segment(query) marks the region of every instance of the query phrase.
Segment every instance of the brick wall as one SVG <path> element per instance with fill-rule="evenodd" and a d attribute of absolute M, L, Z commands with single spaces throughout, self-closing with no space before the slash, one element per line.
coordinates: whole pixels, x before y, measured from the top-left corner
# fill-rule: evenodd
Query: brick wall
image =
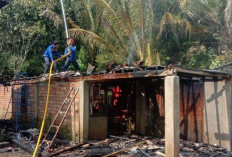
<path fill-rule="evenodd" d="M 79 83 L 61 82 L 55 82 L 51 84 L 50 94 L 48 108 L 47 116 L 45 125 L 45 129 L 47 129 L 56 115 L 58 111 L 66 97 L 70 90 L 73 86 L 77 87 Z M 37 84 L 32 84 L 30 89 L 34 89 L 31 95 L 31 96 L 33 107 L 35 111 L 35 118 L 38 125 L 37 126 L 39 129 L 43 119 L 45 108 L 46 101 L 47 97 L 47 83 L 41 83 Z M 72 134 L 72 119 L 71 108 L 70 108 L 59 133 L 68 138 L 71 138 Z M 78 94 L 77 94 L 72 105 L 73 106 L 77 106 L 78 102 Z M 58 121 L 56 122 L 60 122 L 60 119 L 64 116 L 61 113 L 58 117 Z M 73 97 L 72 92 L 71 97 L 72 98 Z M 66 108 L 69 105 L 65 105 Z M 60 123 L 56 123 L 57 126 Z"/>
<path fill-rule="evenodd" d="M 69 92 L 72 87 L 78 87 L 80 83 L 76 82 L 56 82 L 52 81 L 49 100 L 47 116 L 45 126 L 45 133 L 57 113 L 65 98 Z M 31 103 L 31 107 L 34 117 L 37 129 L 38 128 L 40 128 L 43 119 L 45 107 L 47 96 L 47 82 L 41 82 L 37 83 L 31 83 L 30 86 L 30 94 L 27 98 L 27 102 Z M 71 107 L 67 115 L 61 128 L 60 133 L 61 134 L 66 137 L 71 138 L 72 134 L 73 125 L 77 125 L 79 124 L 74 124 L 74 120 L 73 122 L 72 119 L 75 115 L 75 123 L 78 123 L 78 119 L 77 121 L 78 116 L 79 106 L 79 97 L 78 92 Z M 0 119 L 4 119 L 5 112 L 10 100 L 12 87 L 10 86 L 0 86 Z M 16 107 L 15 103 L 12 104 L 14 105 L 10 105 L 9 112 L 14 112 Z M 11 114 L 7 114 L 7 119 L 13 118 L 14 120 L 15 116 L 16 115 L 9 113 Z M 13 96 L 13 101 L 16 101 L 17 97 L 15 93 Z M 29 109 L 28 107 L 27 112 L 30 112 L 30 107 Z M 59 118 L 57 119 L 61 119 L 62 116 L 58 116 Z M 70 114 L 72 113 L 70 112 L 76 112 L 74 113 Z M 30 117 L 27 118 L 30 120 Z"/>
<path fill-rule="evenodd" d="M 7 109 L 7 107 L 9 103 L 11 95 L 11 86 L 0 86 L 0 121 L 2 118 L 3 120 Z M 11 114 L 7 114 L 7 119 L 10 119 L 12 115 Z M 10 110 L 9 111 L 11 112 L 11 106 L 9 108 Z"/>

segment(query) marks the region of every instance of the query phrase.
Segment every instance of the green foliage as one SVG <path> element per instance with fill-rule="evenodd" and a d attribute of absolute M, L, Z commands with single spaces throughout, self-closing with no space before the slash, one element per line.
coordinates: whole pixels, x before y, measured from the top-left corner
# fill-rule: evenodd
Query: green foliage
<path fill-rule="evenodd" d="M 112 53 L 102 53 L 98 55 L 96 59 L 98 65 L 97 68 L 98 71 L 105 69 L 106 65 L 111 62 L 116 62 L 114 56 L 113 57 Z"/>
<path fill-rule="evenodd" d="M 232 31 L 231 20 L 232 19 L 231 12 L 230 1 L 224 0 L 167 0 L 163 1 L 141 0 L 128 1 L 118 0 L 70 0 L 65 2 L 65 6 L 70 36 L 76 38 L 79 52 L 77 60 L 82 71 L 86 71 L 88 63 L 97 66 L 97 70 L 102 70 L 110 62 L 124 63 L 127 60 L 131 59 L 129 54 L 133 53 L 132 61 L 144 59 L 146 65 L 150 65 L 153 63 L 159 63 L 159 59 L 157 54 L 160 54 L 162 64 L 166 64 L 171 62 L 185 67 L 196 68 L 212 68 L 230 62 L 232 58 L 232 49 L 230 36 Z M 5 7 L 0 10 L 0 75 L 9 75 L 13 76 L 19 71 L 26 71 L 31 76 L 39 75 L 43 73 L 44 64 L 43 53 L 47 47 L 51 44 L 54 39 L 62 41 L 61 47 L 59 51 L 62 53 L 66 45 L 65 41 L 63 21 L 59 1 L 55 0 L 16 0 L 10 5 Z M 60 67 L 63 67 L 64 61 L 59 62 Z M 70 69 L 75 70 L 72 66 Z"/>
<path fill-rule="evenodd" d="M 18 72 L 22 70 L 28 72 L 30 76 L 38 75 L 42 73 L 43 63 L 43 53 L 48 45 L 52 43 L 53 40 L 61 38 L 62 32 L 56 29 L 50 21 L 41 18 L 40 15 L 41 10 L 45 8 L 46 3 L 41 3 L 36 0 L 18 0 L 13 2 L 11 6 L 7 6 L 0 10 L 0 31 L 1 29 L 0 37 L 0 49 L 4 49 L 5 53 L 1 53 L 1 56 L 6 55 L 5 60 L 3 63 L 4 65 L 1 64 L 2 74 L 7 75 L 14 76 Z"/>
<path fill-rule="evenodd" d="M 84 47 L 81 47 L 81 48 L 78 54 L 78 60 L 77 61 L 81 70 L 82 71 L 86 71 L 88 66 L 88 61 L 87 63 L 88 58 L 86 50 L 85 51 Z"/>
<path fill-rule="evenodd" d="M 12 68 L 12 62 L 11 64 L 9 58 L 11 57 L 9 52 L 4 52 L 4 51 L 0 53 L 0 68 L 1 66 L 0 71 L 0 75 L 4 76 L 9 75 L 7 76 L 11 76 L 11 73 L 13 73 Z"/>
<path fill-rule="evenodd" d="M 190 68 L 201 69 L 207 69 L 211 68 L 211 66 L 216 58 L 217 55 L 213 48 L 206 49 L 204 46 L 201 46 L 200 49 L 195 52 L 189 59 L 186 65 L 185 66 Z"/>
<path fill-rule="evenodd" d="M 34 55 L 27 58 L 30 58 L 26 60 L 23 65 L 22 70 L 23 71 L 24 71 L 30 74 L 30 76 L 39 76 L 42 72 L 43 74 L 44 68 L 44 61 L 42 57 L 37 55 Z"/>

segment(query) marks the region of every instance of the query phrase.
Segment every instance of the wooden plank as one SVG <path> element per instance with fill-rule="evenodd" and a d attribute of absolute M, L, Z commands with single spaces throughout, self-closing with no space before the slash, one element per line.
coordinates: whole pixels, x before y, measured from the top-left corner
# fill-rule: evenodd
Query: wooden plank
<path fill-rule="evenodd" d="M 50 155 L 47 156 L 50 157 L 58 155 L 67 151 L 70 151 L 74 149 L 79 148 L 85 144 L 87 143 L 81 143 L 76 145 L 75 145 L 69 148 L 64 149 L 56 152 Z"/>

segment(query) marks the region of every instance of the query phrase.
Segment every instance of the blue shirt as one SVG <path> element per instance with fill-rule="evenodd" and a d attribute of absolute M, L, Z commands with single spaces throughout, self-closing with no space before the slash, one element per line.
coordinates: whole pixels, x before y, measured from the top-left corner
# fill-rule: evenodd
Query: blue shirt
<path fill-rule="evenodd" d="M 44 53 L 44 57 L 48 57 L 52 62 L 53 60 L 53 53 L 54 53 L 59 57 L 61 57 L 60 53 L 58 53 L 58 52 L 54 50 L 54 45 L 53 44 L 49 46 Z"/>
<path fill-rule="evenodd" d="M 69 49 L 71 50 L 71 52 L 68 57 L 69 60 L 72 61 L 76 61 L 76 46 L 70 46 L 72 47 L 67 47 L 65 50 L 64 55 L 66 55 L 67 54 Z"/>

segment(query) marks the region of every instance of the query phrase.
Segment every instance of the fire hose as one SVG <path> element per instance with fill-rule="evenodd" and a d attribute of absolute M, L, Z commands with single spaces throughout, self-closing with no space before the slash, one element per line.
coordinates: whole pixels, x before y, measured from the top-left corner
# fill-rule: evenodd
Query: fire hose
<path fill-rule="evenodd" d="M 57 62 L 62 59 L 67 57 L 71 52 L 70 49 L 67 54 L 59 58 L 54 61 L 53 60 L 50 66 L 49 77 L 48 83 L 47 96 L 45 108 L 43 119 L 41 126 L 40 132 L 39 135 L 35 149 L 33 155 L 33 157 L 37 157 L 36 156 L 39 146 L 40 142 L 42 136 L 45 123 L 46 119 L 48 106 L 50 93 L 51 79 L 51 75 L 53 66 L 55 62 Z M 64 23 L 66 35 L 67 40 L 69 38 L 68 33 L 66 19 L 65 12 L 63 4 L 63 0 L 60 0 L 62 11 Z"/>

